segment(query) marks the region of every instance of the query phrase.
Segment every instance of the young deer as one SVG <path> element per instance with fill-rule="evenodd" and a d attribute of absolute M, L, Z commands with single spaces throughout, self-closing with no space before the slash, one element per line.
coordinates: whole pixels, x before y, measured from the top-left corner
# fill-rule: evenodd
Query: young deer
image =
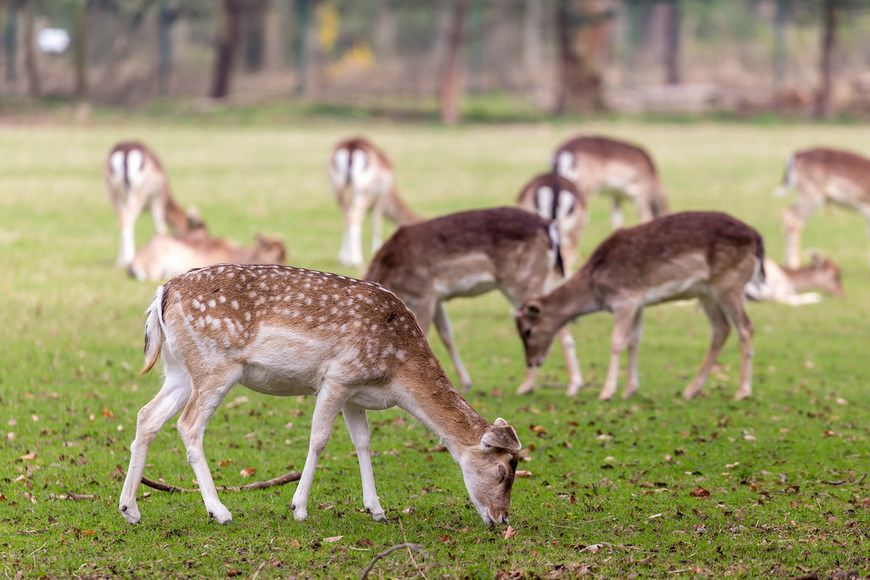
<path fill-rule="evenodd" d="M 840 268 L 832 261 L 813 253 L 811 264 L 795 269 L 782 267 L 772 260 L 765 258 L 764 262 L 765 280 L 761 282 L 752 279 L 746 288 L 746 297 L 754 300 L 777 302 L 794 306 L 817 303 L 821 300 L 821 296 L 814 292 L 807 292 L 807 290 L 819 289 L 838 297 L 845 293 L 842 286 Z"/>
<path fill-rule="evenodd" d="M 286 247 L 280 239 L 260 235 L 256 235 L 256 244 L 251 247 L 241 247 L 231 239 L 209 237 L 206 232 L 200 233 L 194 232 L 180 235 L 157 234 L 137 252 L 129 267 L 129 274 L 140 281 L 149 280 L 155 281 L 166 280 L 192 269 L 220 263 L 259 264 L 283 264 L 286 259 Z"/>
<path fill-rule="evenodd" d="M 448 351 L 464 389 L 469 390 L 472 381 L 456 350 L 451 326 L 443 303 L 455 297 L 473 297 L 495 289 L 500 290 L 515 308 L 531 297 L 549 291 L 564 279 L 557 233 L 554 223 L 517 208 L 505 207 L 463 212 L 400 228 L 381 248 L 372 260 L 365 278 L 379 282 L 403 300 L 414 313 L 425 337 L 432 321 Z M 570 379 L 568 395 L 576 394 L 583 384 L 574 349 L 574 341 L 567 328 L 561 332 L 560 337 Z M 537 368 L 530 367 L 518 393 L 528 393 L 534 388 Z"/>
<path fill-rule="evenodd" d="M 797 199 L 783 216 L 786 233 L 786 267 L 798 268 L 800 264 L 800 236 L 806 221 L 816 209 L 829 202 L 857 211 L 867 220 L 868 235 L 870 232 L 870 159 L 851 152 L 829 148 L 814 148 L 793 153 L 787 160 L 783 184 L 775 190 L 778 197 L 784 195 L 793 187 L 797 189 Z"/>
<path fill-rule="evenodd" d="M 588 221 L 588 215 L 586 209 L 586 199 L 571 181 L 554 173 L 545 173 L 535 177 L 523 187 L 518 198 L 517 206 L 522 209 L 534 213 L 547 220 L 554 220 L 557 224 L 565 271 L 572 272 L 577 261 L 577 247 L 583 231 Z"/>
<path fill-rule="evenodd" d="M 628 229 L 618 230 L 602 242 L 576 274 L 550 293 L 527 301 L 516 314 L 517 327 L 524 343 L 528 366 L 532 367 L 541 365 L 557 331 L 578 316 L 606 310 L 614 313 L 610 364 L 600 399 L 609 400 L 616 392 L 620 355 L 627 345 L 629 352 L 629 378 L 623 397 L 631 397 L 638 388 L 637 352 L 642 330 L 642 311 L 645 306 L 697 297 L 709 320 L 712 331 L 712 343 L 698 374 L 684 392 L 685 398 L 690 399 L 700 392 L 733 324 L 737 328 L 741 351 L 740 386 L 735 398 L 742 399 L 751 395 L 751 366 L 753 326 L 744 309 L 744 287 L 756 273 L 762 277 L 763 240 L 756 230 L 726 214 L 714 212 L 686 212 L 671 215 Z"/>
<path fill-rule="evenodd" d="M 581 192 L 588 196 L 598 193 L 604 193 L 612 197 L 612 223 L 614 230 L 623 226 L 622 202 L 627 199 L 633 200 L 642 222 L 646 222 L 669 213 L 667 198 L 650 155 L 641 147 L 622 141 L 599 136 L 580 136 L 563 143 L 555 152 L 553 158 L 553 171 L 573 181 Z"/>
<path fill-rule="evenodd" d="M 461 468 L 472 501 L 486 524 L 506 522 L 520 445 L 515 431 L 503 418 L 490 425 L 455 390 L 428 345 L 410 310 L 393 294 L 376 284 L 325 273 L 283 266 L 245 265 L 217 265 L 184 273 L 159 288 L 148 312 L 145 328 L 145 365 L 140 374 L 148 371 L 162 354 L 166 375 L 160 392 L 139 411 L 129 467 L 118 506 L 128 523 L 141 520 L 135 497 L 146 465 L 147 452 L 160 427 L 181 410 L 177 425 L 209 515 L 221 523 L 231 522 L 232 515 L 220 501 L 203 450 L 203 437 L 207 422 L 236 382 L 257 392 L 279 396 L 316 396 L 308 454 L 291 507 L 296 520 L 306 519 L 308 498 L 318 460 L 327 442 L 338 414 L 342 413 L 358 455 L 365 508 L 377 521 L 386 519 L 375 489 L 370 456 L 370 433 L 365 412 L 397 406 L 411 414 L 441 438 Z"/>
<path fill-rule="evenodd" d="M 362 225 L 366 213 L 372 212 L 372 247 L 374 253 L 380 247 L 382 239 L 382 218 L 384 214 L 399 226 L 416 222 L 420 219 L 411 211 L 400 197 L 396 188 L 392 164 L 383 152 L 366 139 L 357 137 L 341 141 L 333 149 L 328 167 L 329 181 L 344 215 L 345 225 L 339 260 L 343 265 L 360 267 L 364 264 L 361 245 Z"/>
<path fill-rule="evenodd" d="M 135 251 L 134 227 L 138 217 L 146 207 L 150 207 L 155 228 L 158 234 L 167 234 L 167 222 L 175 233 L 184 233 L 203 226 L 199 213 L 192 209 L 185 212 L 171 196 L 167 176 L 160 161 L 152 151 L 140 142 L 132 141 L 119 143 L 112 148 L 104 165 L 103 172 L 104 180 L 111 202 L 120 222 L 120 247 L 117 262 L 118 266 L 128 266 L 134 257 Z"/>

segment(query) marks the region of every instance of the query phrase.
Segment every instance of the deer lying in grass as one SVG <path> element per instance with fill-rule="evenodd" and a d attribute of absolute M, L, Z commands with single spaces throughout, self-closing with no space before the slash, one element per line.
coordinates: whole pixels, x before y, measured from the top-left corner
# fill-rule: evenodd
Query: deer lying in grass
<path fill-rule="evenodd" d="M 286 247 L 280 239 L 259 235 L 255 237 L 256 243 L 253 247 L 242 247 L 231 239 L 210 237 L 203 231 L 179 235 L 157 234 L 137 252 L 129 268 L 130 275 L 141 281 L 148 280 L 155 281 L 166 280 L 192 269 L 220 263 L 255 264 L 283 264 L 286 259 Z"/>
<path fill-rule="evenodd" d="M 380 247 L 382 239 L 382 218 L 384 214 L 399 226 L 416 222 L 420 219 L 407 206 L 398 194 L 392 164 L 383 152 L 366 139 L 357 137 L 341 141 L 333 149 L 328 168 L 329 181 L 344 215 L 345 225 L 339 260 L 343 265 L 360 267 L 364 264 L 361 245 L 362 225 L 366 213 L 372 212 L 372 247 L 374 253 Z"/>
<path fill-rule="evenodd" d="M 150 207 L 155 228 L 158 234 L 167 234 L 167 222 L 175 233 L 185 233 L 203 226 L 202 219 L 194 209 L 184 211 L 175 201 L 171 195 L 166 174 L 161 163 L 155 154 L 141 142 L 132 141 L 119 143 L 112 148 L 104 165 L 103 175 L 110 199 L 120 223 L 120 246 L 117 264 L 123 267 L 130 265 L 135 253 L 134 223 L 145 208 Z"/>
<path fill-rule="evenodd" d="M 777 302 L 794 306 L 817 303 L 821 300 L 821 295 L 807 290 L 819 289 L 838 297 L 845 293 L 842 286 L 840 268 L 832 261 L 813 253 L 811 264 L 795 269 L 783 267 L 768 258 L 764 260 L 765 281 L 752 280 L 746 287 L 746 296 L 752 300 Z"/>
<path fill-rule="evenodd" d="M 441 438 L 461 468 L 474 506 L 487 524 L 506 522 L 520 446 L 515 430 L 501 418 L 490 425 L 455 391 L 410 312 L 396 296 L 376 284 L 325 273 L 282 266 L 244 265 L 219 265 L 191 271 L 160 286 L 149 309 L 145 329 L 145 366 L 139 374 L 149 371 L 162 354 L 166 375 L 160 392 L 139 411 L 129 467 L 118 506 L 128 523 L 140 522 L 136 498 L 150 445 L 162 425 L 181 410 L 177 425 L 209 515 L 221 523 L 231 522 L 232 515 L 220 501 L 202 448 L 206 424 L 236 382 L 260 393 L 281 396 L 312 395 L 316 397 L 308 454 L 291 507 L 296 520 L 306 519 L 309 494 L 318 460 L 327 442 L 338 414 L 342 413 L 358 455 L 363 489 L 363 505 L 376 521 L 386 519 L 375 489 L 370 456 L 370 433 L 365 412 L 397 406 L 411 414 Z"/>
<path fill-rule="evenodd" d="M 573 272 L 577 259 L 577 247 L 583 231 L 588 221 L 585 196 L 579 192 L 574 184 L 562 176 L 552 173 L 545 173 L 535 177 L 522 188 L 517 203 L 517 207 L 536 214 L 547 220 L 556 220 L 565 272 Z"/>
<path fill-rule="evenodd" d="M 656 167 L 648 153 L 641 147 L 622 141 L 599 136 L 580 136 L 563 143 L 555 152 L 553 158 L 553 171 L 571 180 L 584 195 L 589 196 L 599 193 L 608 194 L 612 200 L 612 225 L 615 230 L 622 227 L 624 221 L 621 206 L 622 202 L 627 199 L 634 201 L 641 221 L 646 222 L 669 213 L 668 201 L 659 179 Z"/>
<path fill-rule="evenodd" d="M 560 283 L 564 276 L 555 224 L 523 210 L 505 207 L 463 212 L 400 228 L 382 247 L 374 257 L 365 276 L 367 280 L 377 281 L 397 294 L 415 314 L 425 337 L 432 321 L 450 355 L 464 390 L 468 390 L 472 381 L 456 350 L 452 331 L 444 303 L 452 298 L 477 296 L 494 289 L 500 290 L 515 308 L 529 298 L 548 291 Z M 568 395 L 574 395 L 583 384 L 574 349 L 574 341 L 567 328 L 559 334 L 570 377 Z M 527 393 L 534 388 L 537 368 L 530 367 L 518 393 Z"/>
<path fill-rule="evenodd" d="M 691 399 L 700 392 L 733 324 L 737 328 L 741 352 L 740 386 L 735 398 L 742 399 L 751 395 L 752 324 L 744 309 L 744 288 L 754 275 L 762 276 L 763 240 L 756 230 L 726 214 L 714 212 L 687 212 L 670 215 L 629 229 L 618 230 L 602 242 L 576 274 L 552 292 L 527 301 L 516 314 L 517 327 L 524 343 L 528 366 L 541 366 L 556 333 L 570 321 L 580 316 L 604 310 L 614 313 L 610 365 L 599 399 L 608 400 L 616 393 L 620 354 L 629 347 L 629 376 L 623 397 L 630 398 L 638 388 L 637 356 L 642 327 L 642 311 L 644 307 L 669 301 L 698 298 L 709 320 L 712 331 L 712 343 L 699 372 L 684 392 L 685 399 Z"/>
<path fill-rule="evenodd" d="M 792 187 L 797 188 L 797 197 L 794 203 L 783 216 L 786 233 L 786 256 L 785 265 L 790 268 L 798 268 L 800 264 L 800 243 L 801 233 L 806 221 L 816 209 L 830 202 L 859 212 L 867 221 L 868 234 L 870 234 L 870 159 L 851 152 L 829 148 L 814 148 L 794 153 L 787 159 L 784 182 L 776 191 L 777 196 L 785 195 Z"/>

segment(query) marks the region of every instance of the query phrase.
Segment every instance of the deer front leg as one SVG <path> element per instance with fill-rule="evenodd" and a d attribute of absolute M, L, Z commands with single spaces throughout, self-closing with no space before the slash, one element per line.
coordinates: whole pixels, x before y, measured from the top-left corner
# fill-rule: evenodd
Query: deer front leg
<path fill-rule="evenodd" d="M 711 326 L 711 344 L 699 371 L 691 383 L 684 391 L 683 395 L 685 399 L 689 400 L 693 398 L 703 389 L 713 365 L 717 359 L 720 352 L 730 333 L 730 325 L 725 313 L 717 300 L 708 296 L 700 301 Z"/>
<path fill-rule="evenodd" d="M 583 386 L 584 382 L 576 355 L 575 343 L 567 324 L 559 331 L 559 337 L 569 377 L 569 383 L 567 391 L 567 396 L 575 396 Z"/>
<path fill-rule="evenodd" d="M 629 378 L 623 394 L 623 399 L 628 399 L 632 397 L 636 394 L 639 385 L 638 362 L 638 355 L 639 345 L 641 338 L 643 325 L 642 310 L 638 310 L 633 322 L 628 348 L 629 354 Z"/>
<path fill-rule="evenodd" d="M 366 416 L 366 410 L 358 405 L 348 402 L 343 406 L 343 415 L 353 443 L 357 452 L 362 483 L 364 507 L 376 521 L 386 521 L 385 513 L 380 504 L 376 490 L 371 462 L 370 449 L 370 432 Z"/>
<path fill-rule="evenodd" d="M 354 188 L 353 195 L 349 205 L 345 208 L 345 228 L 339 257 L 339 261 L 346 266 L 362 267 L 364 263 L 361 244 L 362 226 L 366 213 L 370 206 L 370 195 L 365 191 Z"/>
<path fill-rule="evenodd" d="M 619 229 L 623 227 L 624 219 L 623 213 L 621 207 L 621 196 L 615 193 L 612 197 L 612 227 L 614 230 Z"/>
<path fill-rule="evenodd" d="M 734 397 L 735 400 L 741 400 L 751 396 L 752 359 L 754 355 L 752 343 L 754 328 L 745 310 L 741 293 L 734 293 L 728 296 L 727 300 L 723 300 L 722 307 L 726 314 L 737 330 L 740 345 L 741 355 L 740 386 Z"/>
<path fill-rule="evenodd" d="M 471 379 L 469 373 L 467 372 L 455 346 L 451 325 L 443 303 L 439 301 L 435 306 L 433 321 L 441 339 L 448 351 L 449 355 L 458 375 L 462 387 L 464 391 L 469 391 L 471 384 Z"/>
<path fill-rule="evenodd" d="M 619 362 L 621 354 L 629 343 L 635 315 L 635 307 L 622 307 L 614 310 L 614 327 L 611 339 L 611 356 L 607 375 L 604 386 L 601 391 L 598 398 L 602 400 L 608 400 L 612 398 L 616 391 L 617 387 L 619 367 Z"/>
<path fill-rule="evenodd" d="M 139 205 L 129 199 L 127 203 L 121 206 L 118 211 L 118 215 L 120 228 L 120 244 L 119 253 L 116 264 L 121 267 L 127 267 L 132 261 L 135 254 L 135 223 L 142 209 Z"/>
<path fill-rule="evenodd" d="M 786 232 L 786 267 L 791 268 L 799 268 L 800 262 L 801 232 L 807 220 L 817 208 L 824 204 L 824 193 L 809 185 L 801 184 L 798 188 L 798 196 L 795 202 L 783 215 L 783 221 Z"/>
<path fill-rule="evenodd" d="M 318 393 L 312 418 L 312 427 L 308 452 L 301 477 L 292 501 L 291 508 L 297 521 L 307 518 L 307 502 L 319 458 L 329 439 L 336 417 L 348 398 L 343 389 L 325 382 Z"/>

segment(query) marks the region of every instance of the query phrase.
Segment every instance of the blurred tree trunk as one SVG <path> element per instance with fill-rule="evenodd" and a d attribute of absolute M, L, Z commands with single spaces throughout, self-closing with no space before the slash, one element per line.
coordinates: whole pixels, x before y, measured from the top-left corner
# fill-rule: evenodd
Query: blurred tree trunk
<path fill-rule="evenodd" d="M 523 57 L 525 69 L 527 74 L 535 85 L 541 71 L 543 50 L 541 35 L 543 17 L 542 0 L 525 0 L 525 17 L 523 23 Z"/>
<path fill-rule="evenodd" d="M 229 87 L 241 32 L 241 20 L 243 4 L 243 0 L 223 0 L 223 8 L 220 20 L 220 28 L 216 45 L 216 57 L 211 97 L 218 99 L 226 98 L 229 93 Z"/>
<path fill-rule="evenodd" d="M 173 51 L 172 36 L 172 27 L 181 14 L 182 9 L 179 5 L 171 6 L 169 0 L 160 0 L 158 11 L 158 90 L 161 95 L 169 95 L 172 70 Z"/>
<path fill-rule="evenodd" d="M 14 88 L 17 80 L 16 68 L 18 25 L 18 0 L 7 0 L 6 9 L 6 21 L 4 27 L 5 67 L 5 79 L 10 88 Z"/>
<path fill-rule="evenodd" d="M 41 87 L 35 48 L 34 30 L 35 26 L 35 0 L 25 0 L 24 7 L 24 29 L 23 33 L 24 55 L 24 64 L 28 82 L 28 93 L 31 98 L 39 98 L 41 95 Z"/>
<path fill-rule="evenodd" d="M 605 108 L 602 80 L 600 69 L 606 48 L 612 20 L 616 12 L 608 0 L 558 0 L 556 8 L 556 22 L 558 53 L 558 72 L 559 76 L 554 113 L 559 114 L 570 111 L 580 112 L 599 111 Z"/>
<path fill-rule="evenodd" d="M 264 65 L 264 48 L 266 17 L 269 6 L 268 0 L 248 0 L 244 4 L 244 12 L 242 20 L 242 41 L 245 70 L 251 72 L 260 72 Z"/>
<path fill-rule="evenodd" d="M 664 23 L 665 50 L 664 57 L 664 61 L 666 72 L 666 83 L 672 85 L 681 83 L 680 54 L 680 35 L 682 16 L 682 12 L 680 4 L 680 0 L 667 0 L 664 5 L 665 12 Z"/>
<path fill-rule="evenodd" d="M 622 76 L 622 86 L 629 89 L 634 88 L 636 84 L 637 52 L 639 41 L 640 13 L 640 5 L 643 0 L 625 0 L 624 7 L 626 23 L 623 41 Z"/>
<path fill-rule="evenodd" d="M 786 28 L 788 23 L 788 19 L 790 0 L 776 0 L 776 9 L 774 19 L 773 70 L 775 90 L 780 91 L 784 89 L 786 80 L 787 59 Z"/>
<path fill-rule="evenodd" d="M 451 8 L 450 17 L 447 33 L 446 52 L 440 82 L 440 116 L 443 123 L 454 124 L 458 122 L 460 118 L 459 106 L 462 78 L 461 58 L 465 41 L 465 23 L 468 11 L 468 0 L 453 0 Z"/>
<path fill-rule="evenodd" d="M 374 27 L 373 42 L 376 55 L 389 58 L 395 56 L 396 52 L 397 38 L 397 26 L 395 10 L 392 4 L 392 0 L 380 0 L 378 4 L 377 13 Z"/>
<path fill-rule="evenodd" d="M 76 99 L 82 99 L 88 96 L 87 64 L 88 28 L 87 8 L 88 4 L 87 0 L 81 0 L 76 4 L 73 38 L 75 77 L 75 87 L 74 91 Z"/>
<path fill-rule="evenodd" d="M 284 2 L 268 2 L 265 9 L 264 19 L 263 50 L 263 65 L 265 69 L 271 72 L 276 72 L 282 67 L 283 57 L 283 45 L 282 14 L 281 5 Z"/>
<path fill-rule="evenodd" d="M 310 23 L 310 11 L 312 0 L 294 0 L 293 37 L 294 74 L 296 78 L 296 95 L 299 96 L 306 94 L 307 90 L 308 64 L 308 35 Z"/>
<path fill-rule="evenodd" d="M 838 0 L 823 0 L 822 7 L 823 29 L 820 65 L 820 85 L 816 96 L 815 113 L 815 118 L 824 118 L 830 115 L 832 107 L 833 61 L 836 39 Z"/>

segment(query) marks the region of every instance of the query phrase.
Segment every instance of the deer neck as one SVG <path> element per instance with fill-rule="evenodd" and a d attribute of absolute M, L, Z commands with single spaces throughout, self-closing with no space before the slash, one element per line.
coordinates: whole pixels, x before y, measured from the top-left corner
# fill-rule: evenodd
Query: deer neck
<path fill-rule="evenodd" d="M 783 273 L 796 292 L 802 292 L 816 288 L 820 285 L 815 271 L 810 267 L 801 267 L 799 268 L 782 268 Z"/>
<path fill-rule="evenodd" d="M 580 316 L 604 310 L 605 306 L 600 301 L 593 290 L 590 271 L 587 267 L 583 267 L 573 276 L 548 294 L 539 298 L 545 312 L 551 313 L 560 328 L 564 325 Z"/>
<path fill-rule="evenodd" d="M 175 233 L 184 233 L 190 231 L 190 225 L 187 214 L 183 208 L 176 203 L 167 187 L 166 192 L 166 220 Z"/>
<path fill-rule="evenodd" d="M 421 221 L 419 216 L 405 203 L 399 195 L 397 190 L 394 186 L 389 194 L 389 198 L 385 204 L 384 211 L 387 217 L 399 225 L 407 225 Z"/>

